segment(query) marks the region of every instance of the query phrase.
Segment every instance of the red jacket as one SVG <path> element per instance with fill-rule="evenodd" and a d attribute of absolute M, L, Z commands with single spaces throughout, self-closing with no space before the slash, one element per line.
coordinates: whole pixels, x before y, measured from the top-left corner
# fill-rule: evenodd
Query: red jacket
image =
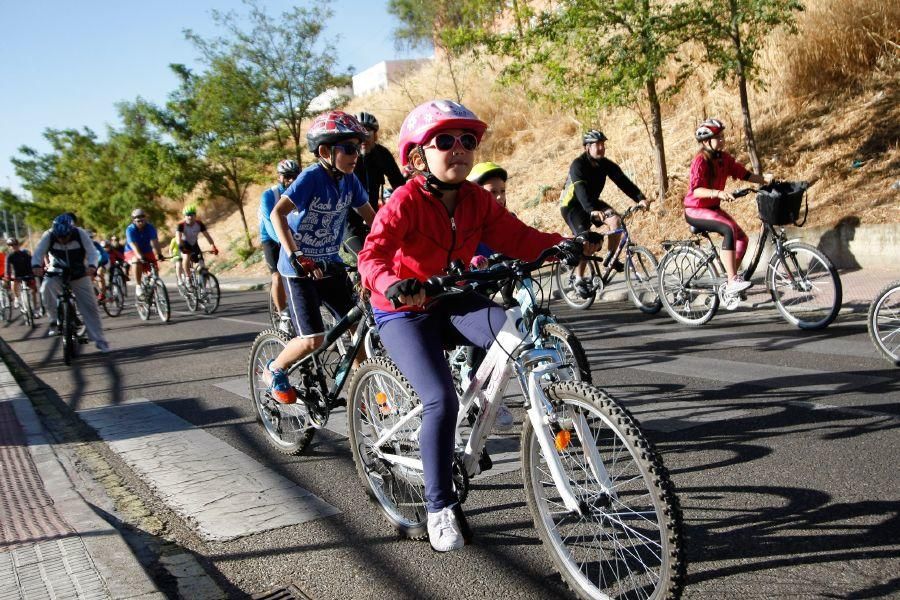
<path fill-rule="evenodd" d="M 468 265 L 480 241 L 510 257 L 533 260 L 545 249 L 566 239 L 559 234 L 542 232 L 526 225 L 497 203 L 492 195 L 474 183 L 464 182 L 458 193 L 458 200 L 454 215 L 450 216 L 441 201 L 423 189 L 423 178 L 419 176 L 394 191 L 390 200 L 377 212 L 372 228 L 358 257 L 358 267 L 364 286 L 372 292 L 371 305 L 382 310 L 422 310 L 418 307 L 393 308 L 383 293 L 392 283 L 413 277 L 423 281 L 432 276 L 444 273 L 450 262 L 457 259 Z"/>

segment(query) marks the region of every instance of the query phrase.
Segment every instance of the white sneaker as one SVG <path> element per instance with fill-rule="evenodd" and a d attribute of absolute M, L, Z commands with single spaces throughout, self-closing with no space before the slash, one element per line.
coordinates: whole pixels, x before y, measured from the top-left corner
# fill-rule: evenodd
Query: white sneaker
<path fill-rule="evenodd" d="M 752 283 L 743 279 L 740 275 L 736 275 L 730 279 L 726 287 L 726 293 L 730 295 L 735 295 L 747 289 L 752 286 Z"/>
<path fill-rule="evenodd" d="M 499 431 L 508 431 L 512 429 L 514 424 L 514 417 L 505 404 L 501 404 L 497 412 L 497 416 L 494 425 L 494 430 Z"/>
<path fill-rule="evenodd" d="M 438 552 L 446 552 L 458 549 L 464 546 L 464 539 L 458 522 L 452 508 L 446 507 L 435 513 L 428 512 L 427 523 L 429 541 L 433 549 Z"/>

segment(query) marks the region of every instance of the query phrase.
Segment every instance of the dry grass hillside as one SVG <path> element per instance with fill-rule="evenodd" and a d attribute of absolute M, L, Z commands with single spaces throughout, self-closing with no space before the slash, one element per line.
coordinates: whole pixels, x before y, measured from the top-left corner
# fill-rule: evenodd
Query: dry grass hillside
<path fill-rule="evenodd" d="M 757 142 L 765 170 L 783 179 L 819 179 L 809 194 L 809 227 L 831 227 L 844 217 L 856 216 L 862 224 L 900 222 L 900 29 L 900 4 L 873 0 L 823 0 L 812 5 L 801 15 L 799 36 L 774 36 L 765 56 L 766 89 L 753 91 L 751 99 Z M 580 137 L 584 128 L 599 127 L 608 135 L 607 153 L 652 198 L 655 185 L 649 136 L 639 113 L 626 108 L 598 114 L 591 122 L 580 122 L 555 106 L 529 101 L 522 89 L 497 86 L 496 69 L 489 61 L 470 59 L 455 62 L 463 102 L 491 125 L 476 158 L 495 161 L 508 168 L 510 208 L 523 220 L 542 229 L 566 231 L 558 210 L 558 196 L 570 162 L 581 152 Z M 660 239 L 687 234 L 680 209 L 690 162 L 697 149 L 692 135 L 697 123 L 707 116 L 718 116 L 727 124 L 731 151 L 747 163 L 741 136 L 740 108 L 736 89 L 710 86 L 711 70 L 700 68 L 685 88 L 664 107 L 664 131 L 671 184 L 665 205 L 635 218 L 633 230 L 642 244 L 657 248 Z M 351 101 L 344 110 L 374 112 L 382 125 L 380 143 L 396 149 L 397 131 L 407 112 L 420 102 L 437 97 L 454 97 L 446 63 L 426 66 L 387 90 Z M 237 240 L 241 231 L 238 214 L 223 214 L 210 205 L 206 215 L 216 240 Z M 756 212 L 752 199 L 728 207 L 749 232 L 757 227 Z M 242 264 L 227 255 L 223 260 L 234 274 L 264 274 L 262 263 Z M 612 185 L 603 196 L 611 204 L 624 208 L 630 202 Z M 256 200 L 264 187 L 253 190 L 247 218 L 255 225 Z"/>

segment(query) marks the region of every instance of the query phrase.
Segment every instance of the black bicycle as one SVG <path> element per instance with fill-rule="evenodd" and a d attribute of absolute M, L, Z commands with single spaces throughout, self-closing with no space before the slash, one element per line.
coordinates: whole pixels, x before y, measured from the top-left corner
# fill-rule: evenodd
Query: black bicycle
<path fill-rule="evenodd" d="M 768 262 L 765 283 L 775 305 L 785 320 L 801 329 L 819 329 L 828 326 L 836 317 L 841 307 L 842 295 L 841 280 L 831 260 L 815 247 L 795 239 L 787 239 L 784 226 L 798 221 L 802 199 L 810 184 L 803 182 L 790 183 L 784 182 L 754 189 L 746 188 L 732 193 L 735 198 L 756 192 L 761 223 L 759 237 L 751 262 L 740 275 L 749 282 L 761 260 L 767 241 L 772 246 L 773 254 Z M 745 293 L 731 294 L 727 291 L 727 275 L 716 246 L 707 233 L 690 227 L 693 238 L 686 240 L 664 241 L 663 246 L 667 251 L 659 263 L 659 286 L 662 305 L 673 319 L 688 326 L 700 326 L 712 319 L 721 304 L 731 311 L 746 297 Z"/>
<path fill-rule="evenodd" d="M 612 280 L 618 271 L 615 267 L 617 263 L 624 264 L 624 275 L 629 298 L 639 310 L 647 314 L 656 314 L 661 307 L 657 285 L 657 260 L 650 250 L 631 241 L 626 222 L 635 212 L 642 209 L 642 205 L 633 205 L 621 215 L 621 227 L 605 234 L 610 235 L 618 233 L 623 234 L 616 251 L 605 258 L 592 256 L 585 258 L 587 265 L 585 276 L 587 287 L 583 294 L 575 285 L 577 280 L 575 268 L 559 261 L 554 270 L 554 275 L 563 300 L 571 307 L 577 309 L 587 309 L 592 305 L 596 297 Z M 624 261 L 619 260 L 624 251 Z M 603 224 L 595 221 L 595 225 Z"/>
<path fill-rule="evenodd" d="M 186 277 L 180 267 L 180 261 L 176 262 L 176 277 L 178 293 L 184 298 L 190 311 L 194 312 L 199 308 L 208 315 L 216 311 L 220 302 L 220 289 L 218 279 L 207 269 L 202 252 L 191 253 L 192 268 L 190 277 Z"/>
<path fill-rule="evenodd" d="M 308 445 L 316 430 L 325 426 L 333 409 L 345 402 L 339 398 L 346 383 L 355 357 L 365 348 L 369 356 L 378 355 L 380 346 L 374 326 L 374 316 L 364 293 L 357 289 L 356 305 L 345 315 L 338 318 L 323 308 L 323 319 L 327 328 L 323 345 L 287 369 L 288 377 L 297 394 L 297 402 L 293 404 L 282 404 L 273 399 L 263 378 L 268 362 L 277 357 L 293 336 L 279 329 L 266 329 L 257 336 L 251 348 L 248 364 L 249 387 L 257 416 L 272 443 L 280 452 L 291 455 L 301 454 Z M 353 267 L 330 266 L 353 271 Z M 350 334 L 355 325 L 356 331 Z M 326 312 L 329 320 L 324 319 Z"/>
<path fill-rule="evenodd" d="M 64 364 L 71 365 L 78 352 L 79 346 L 88 342 L 87 338 L 84 333 L 84 325 L 78 313 L 74 294 L 71 287 L 71 273 L 67 268 L 59 273 L 47 273 L 47 277 L 59 277 L 62 284 L 62 289 L 58 297 L 56 320 L 59 334 L 62 339 Z"/>

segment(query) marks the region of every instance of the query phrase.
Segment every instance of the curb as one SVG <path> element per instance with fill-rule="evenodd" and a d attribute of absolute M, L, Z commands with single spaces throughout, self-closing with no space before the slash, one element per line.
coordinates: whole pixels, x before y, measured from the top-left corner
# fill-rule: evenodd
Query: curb
<path fill-rule="evenodd" d="M 162 600 L 166 598 L 143 568 L 118 530 L 97 515 L 75 487 L 63 465 L 64 461 L 53 446 L 30 400 L 18 384 L 5 361 L 0 361 L 0 381 L 6 389 L 5 396 L 10 403 L 26 437 L 29 451 L 46 490 L 60 514 L 75 530 L 85 547 L 112 598 L 151 600 Z"/>

